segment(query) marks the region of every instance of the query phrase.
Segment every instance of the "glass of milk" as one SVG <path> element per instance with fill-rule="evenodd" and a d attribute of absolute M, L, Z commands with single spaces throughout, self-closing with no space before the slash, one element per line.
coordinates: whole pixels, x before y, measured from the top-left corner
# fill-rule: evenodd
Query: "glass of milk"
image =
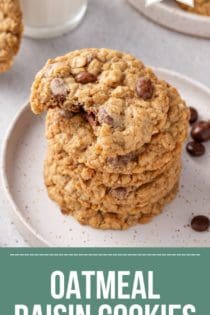
<path fill-rule="evenodd" d="M 29 37 L 36 38 L 46 38 L 58 36 L 63 34 L 69 31 L 78 25 L 84 16 L 87 8 L 87 0 L 20 0 L 23 13 L 25 30 L 25 35 Z"/>

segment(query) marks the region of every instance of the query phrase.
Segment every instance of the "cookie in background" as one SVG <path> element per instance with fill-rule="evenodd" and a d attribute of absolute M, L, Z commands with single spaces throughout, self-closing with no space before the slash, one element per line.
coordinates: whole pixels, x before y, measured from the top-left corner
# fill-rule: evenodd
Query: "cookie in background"
<path fill-rule="evenodd" d="M 20 45 L 23 29 L 22 16 L 22 12 L 21 12 L 19 0 L 0 0 L 0 72 L 4 72 L 8 70 L 12 66 L 14 59 L 15 55 L 18 53 Z"/>

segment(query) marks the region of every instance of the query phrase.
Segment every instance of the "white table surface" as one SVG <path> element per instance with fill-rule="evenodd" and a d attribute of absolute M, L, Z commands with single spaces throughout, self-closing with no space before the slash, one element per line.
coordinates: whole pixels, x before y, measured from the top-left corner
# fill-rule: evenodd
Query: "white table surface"
<path fill-rule="evenodd" d="M 0 105 L 1 109 L 0 122 L 0 142 L 4 139 L 6 130 L 15 114 L 28 97 L 34 76 L 48 58 L 64 54 L 68 51 L 84 47 L 108 47 L 132 53 L 141 59 L 147 64 L 152 66 L 168 68 L 186 75 L 200 81 L 210 87 L 210 40 L 196 38 L 173 32 L 155 24 L 142 16 L 136 11 L 124 0 L 90 0 L 88 10 L 85 18 L 78 28 L 66 35 L 55 39 L 43 40 L 39 40 L 23 39 L 21 49 L 13 67 L 8 73 L 0 75 Z M 6 198 L 0 183 L 0 247 L 5 247 L 28 246 L 17 230 L 14 224 L 10 218 L 8 212 L 11 207 Z"/>

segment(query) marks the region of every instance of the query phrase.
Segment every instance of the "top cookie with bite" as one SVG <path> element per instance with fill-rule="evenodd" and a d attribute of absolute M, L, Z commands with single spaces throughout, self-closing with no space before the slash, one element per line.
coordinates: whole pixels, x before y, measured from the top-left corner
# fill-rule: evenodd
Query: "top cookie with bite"
<path fill-rule="evenodd" d="M 199 14 L 202 15 L 206 16 L 210 16 L 210 0 L 194 0 L 194 5 L 193 7 L 182 3 L 178 1 L 177 2 L 180 7 L 185 10 L 191 13 Z"/>
<path fill-rule="evenodd" d="M 43 68 L 37 75 L 33 84 L 31 94 L 31 107 L 33 112 L 38 114 L 51 108 L 59 107 L 64 111 L 64 115 L 71 116 L 79 113 L 89 122 L 97 139 L 96 148 L 97 152 L 108 157 L 111 155 L 123 155 L 139 149 L 146 143 L 149 143 L 153 135 L 158 133 L 163 129 L 167 119 L 167 115 L 169 108 L 169 100 L 166 83 L 158 79 L 152 71 L 152 70 L 144 66 L 142 62 L 128 54 L 108 49 L 83 49 L 71 52 L 64 56 L 49 60 Z"/>

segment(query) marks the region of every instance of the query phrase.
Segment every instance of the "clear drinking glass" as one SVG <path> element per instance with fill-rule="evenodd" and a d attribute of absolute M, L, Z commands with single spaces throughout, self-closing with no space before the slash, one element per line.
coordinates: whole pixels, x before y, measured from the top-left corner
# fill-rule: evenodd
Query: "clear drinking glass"
<path fill-rule="evenodd" d="M 25 35 L 29 37 L 36 38 L 47 38 L 61 35 L 69 31 L 77 26 L 84 16 L 87 8 L 87 0 L 21 0 L 21 5 L 23 13 L 25 29 Z"/>

